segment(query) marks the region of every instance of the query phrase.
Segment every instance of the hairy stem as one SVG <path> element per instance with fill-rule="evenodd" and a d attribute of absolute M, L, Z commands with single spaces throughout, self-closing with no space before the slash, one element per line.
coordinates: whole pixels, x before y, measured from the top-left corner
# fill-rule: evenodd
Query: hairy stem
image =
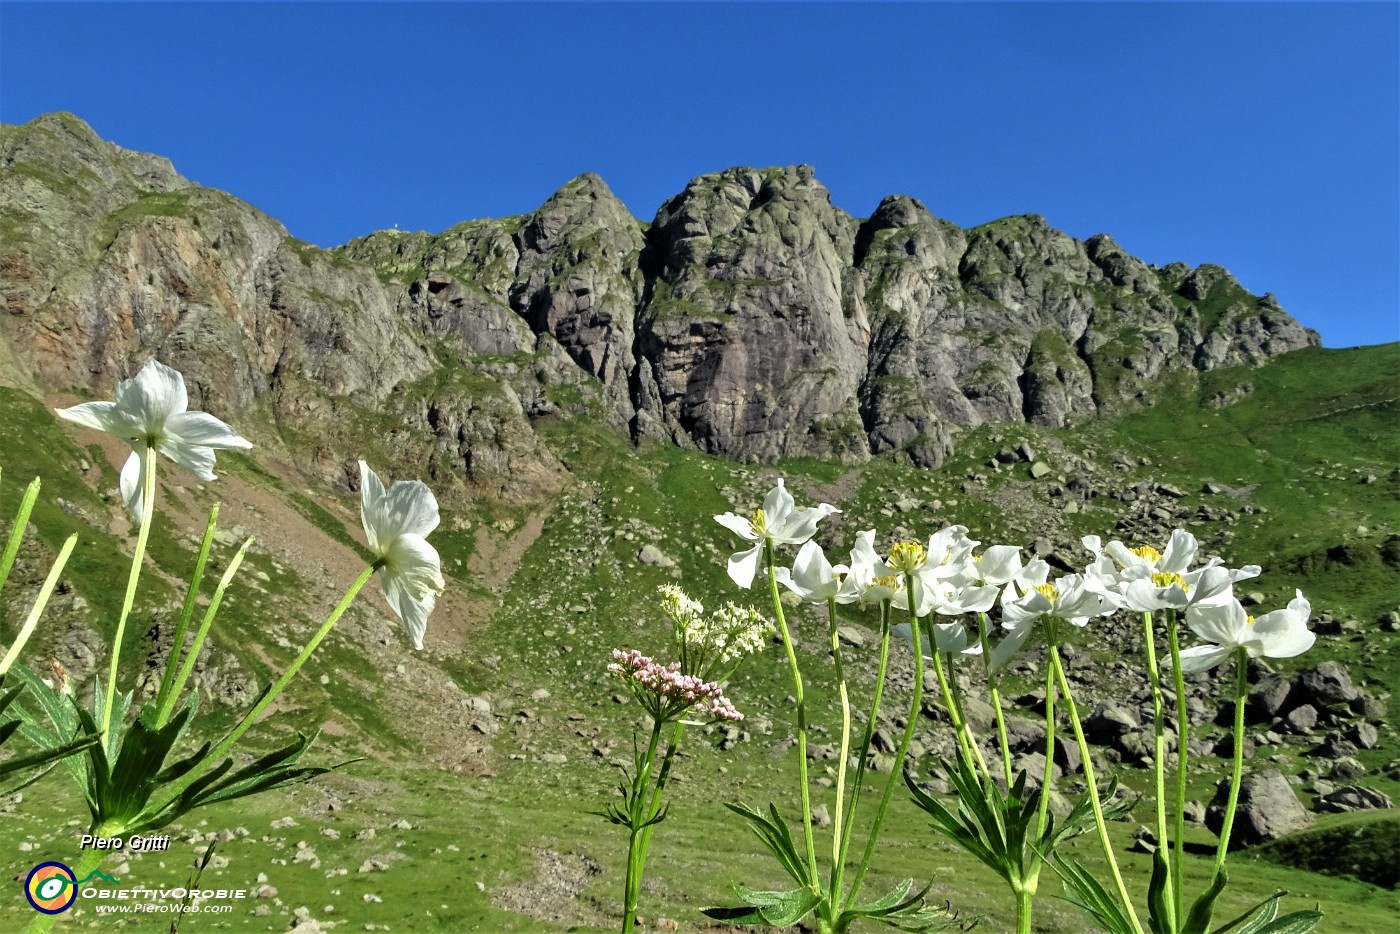
<path fill-rule="evenodd" d="M 1165 732 L 1160 670 L 1157 662 L 1152 612 L 1143 612 L 1143 620 L 1146 660 L 1153 710 L 1153 747 L 1156 832 L 1159 846 L 1168 848 L 1165 781 Z M 1176 899 L 1174 893 L 1180 882 L 1168 871 L 1164 899 L 1168 909 L 1167 921 L 1169 930 L 1176 930 Z"/>
<path fill-rule="evenodd" d="M 880 830 L 894 792 L 895 785 L 902 776 L 904 761 L 921 713 L 924 681 L 924 672 L 920 625 L 914 609 L 917 603 L 912 599 L 914 583 L 911 573 L 905 573 L 905 587 L 912 597 L 909 601 L 915 675 L 911 696 L 910 708 L 903 736 L 879 803 L 875 819 L 868 834 L 866 845 L 849 893 L 843 904 L 848 907 L 854 905 L 873 856 Z"/>
<path fill-rule="evenodd" d="M 812 822 L 807 755 L 807 723 L 803 682 L 791 637 L 782 607 L 775 570 L 776 564 L 774 548 L 771 540 L 765 539 L 764 552 L 774 610 L 793 680 L 796 712 L 800 791 L 804 836 L 809 872 L 809 883 L 817 892 L 820 886 Z"/>
<path fill-rule="evenodd" d="M 1108 834 L 1093 768 L 1089 747 L 1071 690 L 1062 665 L 1057 647 L 1051 645 L 1050 655 L 1062 696 L 1066 703 L 1069 720 L 1079 746 L 1092 809 L 1102 848 L 1119 898 L 1135 932 L 1143 934 L 1143 929 L 1119 869 Z"/>
<path fill-rule="evenodd" d="M 830 887 L 833 897 L 839 899 L 843 872 L 842 860 L 844 851 L 843 828 L 843 810 L 851 731 L 851 717 L 849 700 L 838 636 L 836 601 L 828 598 L 829 627 L 835 674 L 842 711 L 842 729 L 837 778 L 832 850 L 833 858 Z"/>
<path fill-rule="evenodd" d="M 108 702 L 104 707 L 101 731 L 111 737 L 110 725 L 111 713 L 116 695 L 119 663 L 126 624 L 132 608 L 154 513 L 156 461 L 154 448 L 149 440 L 138 455 L 143 459 L 144 477 L 142 517 L 122 607 L 113 640 L 107 687 Z"/>
<path fill-rule="evenodd" d="M 862 739 L 854 785 L 851 794 L 851 800 L 847 809 L 842 836 L 843 841 L 840 862 L 844 868 L 852 834 L 854 821 L 863 789 L 863 781 L 867 768 L 867 761 L 877 722 L 888 668 L 891 620 L 891 606 L 888 600 L 881 604 L 881 643 L 878 668 L 871 706 Z M 833 892 L 836 897 L 840 897 L 840 892 Z"/>
<path fill-rule="evenodd" d="M 999 676 L 994 674 L 990 668 L 991 647 L 989 637 L 989 621 L 986 612 L 979 612 L 978 616 L 979 622 L 979 637 L 982 648 L 981 654 L 989 691 L 989 698 L 995 713 L 999 747 L 1006 785 L 1009 791 L 1013 783 L 1012 764 L 1008 738 L 999 690 Z"/>
<path fill-rule="evenodd" d="M 1247 674 L 1247 654 L 1244 648 L 1236 650 L 1235 659 L 1237 670 L 1235 698 L 1235 718 L 1233 738 L 1233 764 L 1230 788 L 1214 866 L 1214 872 L 1217 876 L 1225 865 L 1237 805 L 1242 776 L 1244 736 L 1244 707 L 1248 689 Z"/>
<path fill-rule="evenodd" d="M 1187 714 L 1187 699 L 1181 663 L 1176 614 L 1175 610 L 1167 610 L 1167 630 L 1176 695 L 1177 715 L 1177 752 L 1174 823 L 1174 844 L 1172 854 L 1172 873 L 1175 880 L 1176 918 L 1184 918 L 1184 884 L 1183 865 L 1184 843 L 1184 810 L 1187 790 L 1189 726 Z"/>
<path fill-rule="evenodd" d="M 636 764 L 629 804 L 631 826 L 629 836 L 628 855 L 624 894 L 624 914 L 621 931 L 625 934 L 630 934 L 635 926 L 636 910 L 644 868 L 650 828 L 642 826 L 648 819 L 652 801 L 644 794 L 651 777 L 651 771 L 659 741 L 662 723 L 654 720 L 646 754 Z"/>

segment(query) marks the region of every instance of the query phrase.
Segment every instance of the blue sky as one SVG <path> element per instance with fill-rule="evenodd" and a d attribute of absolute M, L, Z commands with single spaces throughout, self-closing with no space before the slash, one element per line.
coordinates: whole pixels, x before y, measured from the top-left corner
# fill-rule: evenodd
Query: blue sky
<path fill-rule="evenodd" d="M 1105 231 L 1147 262 L 1219 262 L 1254 292 L 1270 292 L 1333 347 L 1400 340 L 1400 6 L 1394 3 L 1032 4 L 294 4 L 0 4 L 0 120 L 14 124 L 51 110 L 71 110 L 119 145 L 167 155 L 187 178 L 236 194 L 283 221 L 293 235 L 327 247 L 384 227 L 439 230 L 469 218 L 529 212 L 572 176 L 594 170 L 642 220 L 697 175 L 736 165 L 812 164 L 840 208 L 864 217 L 890 192 L 918 196 L 937 215 L 969 227 L 1007 214 L 1038 213 L 1076 237 Z"/>

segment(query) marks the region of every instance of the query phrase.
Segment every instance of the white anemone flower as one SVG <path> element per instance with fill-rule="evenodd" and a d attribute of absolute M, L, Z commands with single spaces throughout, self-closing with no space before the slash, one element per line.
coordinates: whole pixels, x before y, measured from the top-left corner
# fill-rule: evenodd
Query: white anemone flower
<path fill-rule="evenodd" d="M 940 655 L 949 655 L 958 654 L 970 656 L 978 656 L 983 652 L 980 640 L 973 636 L 961 622 L 933 623 L 931 627 L 933 631 L 933 645 Z M 902 639 L 913 649 L 912 626 L 908 623 L 901 623 L 891 627 L 891 634 Z M 932 650 L 929 639 L 929 634 L 926 630 L 921 633 L 922 651 L 925 658 L 932 660 Z"/>
<path fill-rule="evenodd" d="M 847 604 L 859 602 L 863 606 L 890 600 L 902 587 L 896 571 L 885 563 L 874 548 L 875 529 L 858 532 L 855 544 L 850 551 L 849 568 L 836 599 L 838 603 Z"/>
<path fill-rule="evenodd" d="M 1240 649 L 1244 649 L 1249 657 L 1288 658 L 1300 655 L 1313 645 L 1316 636 L 1306 627 L 1312 610 L 1309 602 L 1298 589 L 1295 597 L 1285 609 L 1273 611 L 1256 619 L 1247 615 L 1242 605 L 1235 598 L 1217 605 L 1199 605 L 1188 608 L 1186 615 L 1187 626 L 1209 644 L 1187 648 L 1180 652 L 1181 669 L 1185 672 L 1202 671 L 1213 667 L 1228 659 Z"/>
<path fill-rule="evenodd" d="M 1090 617 L 1106 616 L 1118 610 L 1116 604 L 1109 598 L 1091 588 L 1089 580 L 1084 575 L 1072 574 L 1057 579 L 1054 583 L 1037 586 L 1020 599 L 1002 603 L 1003 627 L 1011 630 L 1046 616 L 1065 620 L 1077 627 L 1085 627 Z"/>
<path fill-rule="evenodd" d="M 252 448 L 250 442 L 236 434 L 230 426 L 207 413 L 187 411 L 188 402 L 184 379 L 178 371 L 152 359 L 135 377 L 118 383 L 115 402 L 91 402 L 57 410 L 59 417 L 123 438 L 135 448 L 120 473 L 120 491 L 126 506 L 137 518 L 144 514 L 144 449 L 154 449 L 184 467 L 203 482 L 216 480 L 213 470 L 216 450 Z"/>
<path fill-rule="evenodd" d="M 774 488 L 766 495 L 762 507 L 747 519 L 732 512 L 714 516 L 716 521 L 745 540 L 754 543 L 753 547 L 729 556 L 727 571 L 732 580 L 745 590 L 749 588 L 758 569 L 765 543 L 800 545 L 812 538 L 821 519 L 841 511 L 835 507 L 824 503 L 815 507 L 796 509 L 794 498 L 785 490 L 783 478 L 779 478 Z"/>
<path fill-rule="evenodd" d="M 369 547 L 382 571 L 381 581 L 387 602 L 402 621 L 416 649 L 422 649 L 428 617 L 445 586 L 438 553 L 425 539 L 439 524 L 438 504 L 432 491 L 420 481 L 395 481 L 387 491 L 379 477 L 364 461 L 360 461 L 362 510 L 362 520 Z"/>
<path fill-rule="evenodd" d="M 845 565 L 831 565 L 820 546 L 814 541 L 808 540 L 800 549 L 791 569 L 779 567 L 774 570 L 779 583 L 809 602 L 821 604 L 833 599 L 840 601 L 843 581 L 849 570 Z"/>

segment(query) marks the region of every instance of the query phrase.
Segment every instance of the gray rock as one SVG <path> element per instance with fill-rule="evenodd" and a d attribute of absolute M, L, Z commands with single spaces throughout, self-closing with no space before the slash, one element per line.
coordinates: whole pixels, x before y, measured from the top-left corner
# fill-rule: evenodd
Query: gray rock
<path fill-rule="evenodd" d="M 1344 665 L 1335 661 L 1327 661 L 1300 673 L 1297 683 L 1301 693 L 1320 709 L 1339 703 L 1350 703 L 1360 696 L 1353 684 L 1348 671 Z"/>
<path fill-rule="evenodd" d="M 1379 744 L 1379 731 L 1372 723 L 1362 722 L 1352 727 L 1347 733 L 1347 737 L 1360 749 L 1375 749 Z"/>
<path fill-rule="evenodd" d="M 647 544 L 640 549 L 637 556 L 638 561 L 644 565 L 661 567 L 665 568 L 675 566 L 675 560 L 666 555 L 655 545 Z"/>
<path fill-rule="evenodd" d="M 1309 733 L 1317 727 L 1318 721 L 1317 709 L 1310 704 L 1305 704 L 1289 712 L 1284 719 L 1285 725 L 1291 732 L 1301 734 Z"/>
<path fill-rule="evenodd" d="M 1393 809 L 1393 803 L 1387 795 L 1375 789 L 1354 785 L 1347 785 L 1324 794 L 1320 794 L 1315 803 L 1315 810 L 1336 813 L 1372 809 Z"/>
<path fill-rule="evenodd" d="M 1302 805 L 1287 778 L 1278 769 L 1243 776 L 1229 847 L 1230 850 L 1256 845 L 1304 828 L 1311 823 L 1311 815 Z M 1206 811 L 1206 826 L 1218 836 L 1223 830 L 1224 811 L 1230 784 L 1228 779 L 1220 782 L 1215 796 Z"/>
<path fill-rule="evenodd" d="M 1111 744 L 1128 734 L 1137 731 L 1140 725 L 1135 715 L 1125 708 L 1111 702 L 1105 701 L 1099 703 L 1084 722 L 1085 733 L 1089 741 L 1100 744 Z"/>
<path fill-rule="evenodd" d="M 1030 476 L 1035 479 L 1042 479 L 1052 473 L 1052 469 L 1048 464 L 1043 461 L 1035 461 L 1031 466 L 1029 470 Z"/>

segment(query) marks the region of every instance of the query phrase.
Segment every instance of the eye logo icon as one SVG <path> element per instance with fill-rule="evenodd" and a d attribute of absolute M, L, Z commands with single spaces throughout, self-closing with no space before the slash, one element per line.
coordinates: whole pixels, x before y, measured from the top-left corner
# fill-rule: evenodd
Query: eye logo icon
<path fill-rule="evenodd" d="M 25 883 L 25 894 L 30 904 L 36 911 L 47 914 L 59 914 L 71 907 L 78 895 L 77 881 L 71 869 L 61 862 L 52 861 L 39 864 L 30 871 Z"/>

